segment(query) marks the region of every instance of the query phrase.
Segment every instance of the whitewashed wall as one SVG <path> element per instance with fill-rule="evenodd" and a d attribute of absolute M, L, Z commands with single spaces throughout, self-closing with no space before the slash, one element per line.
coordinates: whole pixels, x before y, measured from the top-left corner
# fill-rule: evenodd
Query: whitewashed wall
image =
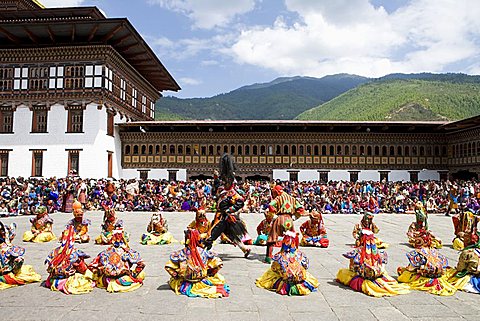
<path fill-rule="evenodd" d="M 63 105 L 52 105 L 48 113 L 47 128 L 47 133 L 31 133 L 32 119 L 32 113 L 27 106 L 20 105 L 14 114 L 13 134 L 0 134 L 0 145 L 2 149 L 13 149 L 9 154 L 9 176 L 17 176 L 30 177 L 32 167 L 32 149 L 46 149 L 43 153 L 43 177 L 50 177 L 54 176 L 61 177 L 67 176 L 68 168 L 68 149 L 81 149 L 79 156 L 79 174 L 83 177 L 99 178 L 107 176 L 108 166 L 108 151 L 114 152 L 113 163 L 113 176 L 118 178 L 121 174 L 120 151 L 120 137 L 116 127 L 114 137 L 106 135 L 107 129 L 107 115 L 105 107 L 99 110 L 96 104 L 88 104 L 84 113 L 83 133 L 67 133 L 67 118 L 68 114 Z M 114 118 L 116 123 L 124 121 L 118 115 Z"/>

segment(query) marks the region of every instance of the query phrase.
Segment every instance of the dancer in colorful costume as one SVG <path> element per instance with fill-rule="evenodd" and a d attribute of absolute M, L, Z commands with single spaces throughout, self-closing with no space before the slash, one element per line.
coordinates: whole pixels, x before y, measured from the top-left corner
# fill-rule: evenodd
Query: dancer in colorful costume
<path fill-rule="evenodd" d="M 76 234 L 74 226 L 70 225 L 62 234 L 61 245 L 50 252 L 45 261 L 49 275 L 45 282 L 45 286 L 53 291 L 59 291 L 68 294 L 84 294 L 92 291 L 95 284 L 92 279 L 93 275 L 86 265 L 85 260 L 90 257 L 81 250 L 75 248 Z"/>
<path fill-rule="evenodd" d="M 223 233 L 233 244 L 241 249 L 246 259 L 250 253 L 251 249 L 245 246 L 242 240 L 248 233 L 245 224 L 239 217 L 239 211 L 244 207 L 244 198 L 236 191 L 234 182 L 235 178 L 234 175 L 235 165 L 231 156 L 225 153 L 220 160 L 220 167 L 221 177 L 224 183 L 223 190 L 221 187 L 218 189 L 217 208 L 219 218 L 217 223 L 213 225 L 209 237 L 204 242 L 206 248 L 209 249 L 212 247 L 214 241 Z"/>
<path fill-rule="evenodd" d="M 406 255 L 410 264 L 406 267 L 399 267 L 397 271 L 399 275 L 398 282 L 406 284 L 412 289 L 426 291 L 432 294 L 444 296 L 452 296 L 458 289 L 448 281 L 449 277 L 453 274 L 452 269 L 448 265 L 448 261 L 446 257 L 439 253 L 437 249 L 433 248 L 431 243 L 427 243 L 425 247 L 411 251 Z"/>
<path fill-rule="evenodd" d="M 268 236 L 265 263 L 272 263 L 272 255 L 273 247 L 287 231 L 294 231 L 293 219 L 298 218 L 304 214 L 304 209 L 301 203 L 294 197 L 285 192 L 281 185 L 275 185 L 272 190 L 272 196 L 274 198 L 269 205 L 268 211 L 277 216 L 273 223 L 272 227 Z"/>
<path fill-rule="evenodd" d="M 167 220 L 162 217 L 162 214 L 158 213 L 154 213 L 151 218 L 150 222 L 147 226 L 147 232 L 141 236 L 141 244 L 146 245 L 158 245 L 169 244 L 175 241 L 173 236 L 168 230 L 168 225 Z"/>
<path fill-rule="evenodd" d="M 181 250 L 173 252 L 170 256 L 170 260 L 165 266 L 166 271 L 171 275 L 169 282 L 170 287 L 174 290 L 177 295 L 182 294 L 191 297 L 218 298 L 228 297 L 230 291 L 223 276 L 217 272 L 223 265 L 222 261 L 214 252 L 200 248 L 200 233 L 194 229 L 187 229 L 185 232 L 185 247 Z"/>
<path fill-rule="evenodd" d="M 145 265 L 139 253 L 129 247 L 127 234 L 123 230 L 123 226 L 120 220 L 112 234 L 112 245 L 105 250 L 99 253 L 97 257 L 92 262 L 89 267 L 93 272 L 97 287 L 104 288 L 109 292 L 129 292 L 137 289 L 142 286 L 145 275 L 143 271 Z"/>
<path fill-rule="evenodd" d="M 211 229 L 211 224 L 207 217 L 206 218 L 206 213 L 204 209 L 202 208 L 196 209 L 198 208 L 193 208 L 193 211 L 195 211 L 195 220 L 194 220 L 186 227 L 189 229 L 194 229 L 198 231 L 199 232 L 200 240 L 204 240 L 208 238 L 210 229 Z"/>
<path fill-rule="evenodd" d="M 284 235 L 280 252 L 273 256 L 271 266 L 261 277 L 256 280 L 256 284 L 258 287 L 273 291 L 282 295 L 307 295 L 317 290 L 319 284 L 317 279 L 308 272 L 309 265 L 309 261 L 305 254 L 298 249 L 299 241 L 298 235 L 294 231 L 287 230 Z M 286 224 L 293 225 L 293 222 L 286 221 Z"/>
<path fill-rule="evenodd" d="M 95 240 L 95 244 L 100 244 L 107 245 L 112 244 L 113 231 L 120 220 L 117 219 L 115 211 L 112 204 L 107 203 L 109 202 L 105 202 L 101 204 L 104 209 L 103 223 L 101 226 L 102 230 L 99 236 Z"/>
<path fill-rule="evenodd" d="M 370 230 L 373 234 L 375 238 L 376 247 L 379 249 L 384 249 L 388 248 L 388 244 L 383 242 L 382 240 L 375 236 L 379 231 L 379 229 L 375 223 L 373 223 L 374 214 L 370 212 L 365 212 L 360 223 L 355 225 L 354 229 L 352 233 L 355 240 L 355 247 L 361 246 L 361 238 L 363 234 L 361 230 Z"/>
<path fill-rule="evenodd" d="M 30 219 L 31 225 L 31 231 L 26 231 L 23 236 L 23 241 L 28 242 L 37 242 L 35 243 L 48 242 L 56 239 L 56 237 L 52 231 L 53 219 L 48 215 L 46 206 L 39 206 L 36 210 L 36 217 Z"/>
<path fill-rule="evenodd" d="M 256 229 L 258 234 L 257 238 L 254 243 L 254 245 L 266 245 L 267 243 L 268 236 L 273 225 L 274 218 L 274 214 L 268 211 L 265 211 L 264 216 L 265 214 L 265 219 L 260 222 Z"/>
<path fill-rule="evenodd" d="M 478 294 L 480 294 L 480 248 L 469 248 L 464 250 L 460 254 L 458 262 L 456 269 L 452 269 L 450 279 L 449 277 L 449 282 L 458 289 L 467 292 Z"/>
<path fill-rule="evenodd" d="M 407 232 L 408 240 L 411 246 L 415 248 L 421 248 L 427 246 L 428 243 L 433 247 L 438 249 L 442 248 L 442 241 L 434 236 L 429 229 L 428 224 L 428 216 L 427 212 L 423 206 L 422 202 L 418 201 L 415 205 L 415 209 L 416 221 L 411 223 Z"/>
<path fill-rule="evenodd" d="M 409 293 L 409 287 L 405 285 L 400 284 L 386 272 L 385 268 L 388 258 L 386 252 L 378 249 L 374 233 L 369 229 L 361 229 L 358 241 L 358 246 L 343 256 L 350 260 L 349 269 L 339 269 L 336 277 L 337 281 L 352 288 L 354 290 L 375 297 L 392 296 Z"/>
<path fill-rule="evenodd" d="M 16 224 L 14 222 L 8 226 L 0 222 L 0 290 L 2 290 L 19 285 L 41 281 L 41 276 L 34 271 L 32 266 L 28 265 L 24 265 L 24 256 L 25 250 L 24 248 L 13 245 L 12 242 L 15 237 Z"/>
<path fill-rule="evenodd" d="M 480 216 L 474 214 L 470 209 L 464 210 L 462 209 L 459 214 L 453 215 L 452 220 L 454 225 L 455 233 L 455 237 L 453 241 L 453 248 L 457 250 L 462 250 L 466 247 L 475 247 L 480 248 L 480 244 L 479 239 L 480 233 L 478 230 L 478 224 L 480 220 Z"/>
<path fill-rule="evenodd" d="M 326 230 L 321 213 L 317 212 L 316 210 L 312 210 L 310 214 L 310 219 L 305 222 L 300 226 L 300 230 L 303 236 L 301 242 L 300 246 L 309 246 L 320 247 L 324 248 L 328 247 L 329 243 Z"/>
<path fill-rule="evenodd" d="M 67 230 L 72 225 L 74 232 L 74 238 L 75 242 L 80 243 L 89 243 L 90 237 L 88 234 L 88 229 L 91 222 L 90 220 L 83 217 L 84 211 L 83 213 L 81 202 L 75 201 L 72 205 L 74 218 L 69 221 L 66 226 Z"/>

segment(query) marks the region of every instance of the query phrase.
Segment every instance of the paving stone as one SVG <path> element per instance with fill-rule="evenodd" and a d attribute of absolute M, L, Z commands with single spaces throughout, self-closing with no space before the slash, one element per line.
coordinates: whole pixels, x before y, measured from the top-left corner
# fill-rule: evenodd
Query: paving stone
<path fill-rule="evenodd" d="M 171 252 L 184 246 L 178 243 L 162 246 L 143 246 L 139 242 L 151 215 L 151 213 L 118 213 L 124 222 L 126 230 L 130 233 L 131 247 L 140 252 L 145 261 L 147 278 L 141 288 L 131 293 L 111 294 L 102 289 L 96 289 L 87 295 L 69 296 L 45 288 L 37 283 L 0 291 L 1 320 L 148 320 L 220 320 L 225 321 L 244 320 L 355 320 L 361 318 L 380 321 L 454 319 L 478 320 L 480 296 L 459 291 L 453 297 L 440 297 L 417 291 L 404 295 L 386 298 L 373 298 L 341 285 L 334 280 L 338 269 L 348 267 L 348 261 L 341 255 L 350 250 L 353 243 L 351 234 L 354 224 L 360 221 L 361 215 L 324 215 L 331 244 L 327 249 L 301 248 L 310 259 L 310 273 L 319 279 L 319 291 L 304 297 L 288 297 L 255 287 L 255 279 L 269 268 L 263 261 L 266 247 L 252 246 L 252 258 L 244 259 L 240 250 L 230 245 L 218 244 L 213 248 L 223 257 L 224 266 L 221 271 L 231 288 L 231 297 L 222 299 L 189 298 L 177 295 L 168 287 L 169 274 L 163 269 Z M 414 215 L 397 215 L 381 214 L 374 218 L 380 229 L 379 237 L 390 244 L 387 270 L 393 277 L 397 277 L 396 268 L 407 264 L 406 253 L 411 250 L 404 235 L 410 223 L 415 220 Z M 18 224 L 17 237 L 13 243 L 26 248 L 26 264 L 31 264 L 44 280 L 47 276 L 44 263 L 45 257 L 58 243 L 54 242 L 44 244 L 22 243 L 21 236 L 29 227 L 29 216 L 12 218 L 2 218 L 2 222 L 8 223 L 14 221 Z M 429 216 L 429 224 L 434 234 L 443 239 L 445 245 L 441 252 L 448 257 L 451 266 L 456 266 L 459 253 L 450 247 L 454 229 L 450 218 L 435 214 Z M 169 223 L 170 230 L 176 239 L 182 240 L 184 227 L 194 219 L 194 213 L 163 213 Z M 85 216 L 93 221 L 89 233 L 93 239 L 99 234 L 103 212 L 87 212 Z M 58 236 L 72 214 L 57 213 L 52 215 L 54 222 L 54 233 Z M 252 233 L 263 216 L 259 214 L 241 215 Z M 93 257 L 106 247 L 90 243 L 77 246 Z M 307 218 L 302 218 L 294 223 L 297 228 Z"/>

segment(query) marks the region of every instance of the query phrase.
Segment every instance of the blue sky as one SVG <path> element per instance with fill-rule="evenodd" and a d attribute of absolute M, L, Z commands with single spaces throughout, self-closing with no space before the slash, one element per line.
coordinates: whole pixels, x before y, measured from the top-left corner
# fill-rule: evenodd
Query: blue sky
<path fill-rule="evenodd" d="M 258 82 L 267 82 L 282 76 L 307 76 L 320 77 L 331 74 L 348 73 L 371 77 L 376 77 L 395 72 L 461 72 L 469 74 L 480 74 L 480 0 L 475 0 L 39 0 L 46 6 L 97 6 L 109 17 L 127 17 L 143 36 L 182 88 L 179 92 L 164 92 L 165 96 L 188 97 L 207 97 L 230 91 L 242 86 Z"/>

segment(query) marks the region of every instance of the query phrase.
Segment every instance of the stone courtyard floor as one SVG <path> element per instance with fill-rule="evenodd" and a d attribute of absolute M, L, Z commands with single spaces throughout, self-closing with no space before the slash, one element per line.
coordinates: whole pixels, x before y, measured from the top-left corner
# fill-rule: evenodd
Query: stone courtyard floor
<path fill-rule="evenodd" d="M 243 320 L 366 320 L 394 321 L 401 320 L 479 320 L 480 310 L 480 296 L 459 291 L 453 297 L 442 297 L 414 291 L 410 294 L 387 298 L 372 298 L 335 283 L 335 276 L 338 269 L 348 266 L 348 261 L 341 255 L 351 248 L 353 241 L 351 234 L 354 224 L 360 221 L 360 215 L 324 215 L 331 247 L 324 249 L 301 248 L 310 259 L 310 272 L 320 280 L 319 291 L 305 297 L 284 297 L 256 287 L 255 280 L 269 267 L 263 262 L 265 247 L 253 247 L 251 257 L 244 259 L 240 250 L 230 245 L 216 245 L 214 249 L 224 261 L 224 267 L 221 271 L 232 289 L 229 298 L 215 300 L 177 296 L 167 286 L 168 276 L 164 268 L 170 252 L 183 246 L 179 243 L 161 246 L 143 246 L 138 243 L 152 213 L 118 213 L 131 237 L 130 246 L 139 251 L 145 260 L 147 277 L 143 286 L 139 290 L 129 293 L 111 294 L 101 289 L 96 289 L 90 294 L 76 296 L 53 292 L 36 283 L 0 291 L 0 320 L 207 320 L 222 320 L 226 321 Z M 381 214 L 374 218 L 380 229 L 379 237 L 390 244 L 388 251 L 389 259 L 387 269 L 391 276 L 397 276 L 396 268 L 407 264 L 405 253 L 410 250 L 405 233 L 414 215 Z M 44 280 L 47 275 L 43 262 L 49 251 L 57 246 L 56 242 L 41 244 L 25 243 L 21 241 L 23 232 L 29 228 L 28 217 L 2 218 L 5 223 L 16 222 L 18 226 L 15 244 L 26 247 L 26 264 L 31 264 Z M 430 229 L 445 242 L 442 253 L 448 257 L 451 266 L 456 266 L 458 254 L 452 247 L 453 226 L 450 218 L 439 214 L 429 216 Z M 178 240 L 182 240 L 184 227 L 194 218 L 194 213 L 165 213 L 171 231 Z M 93 221 L 89 232 L 92 238 L 98 236 L 103 212 L 87 212 L 85 216 Z M 66 222 L 71 218 L 71 214 L 53 213 L 55 235 L 59 236 Z M 259 214 L 242 214 L 252 236 L 256 236 L 255 228 L 264 216 Z M 106 247 L 90 243 L 77 246 L 93 257 Z M 295 222 L 296 229 L 306 218 Z"/>

